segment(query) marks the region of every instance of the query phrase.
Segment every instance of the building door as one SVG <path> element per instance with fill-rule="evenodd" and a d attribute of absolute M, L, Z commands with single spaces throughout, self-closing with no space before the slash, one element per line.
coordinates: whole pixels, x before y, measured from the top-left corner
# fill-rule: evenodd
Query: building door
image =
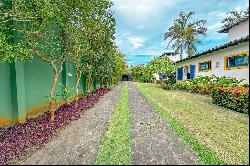
<path fill-rule="evenodd" d="M 190 65 L 190 79 L 194 79 L 195 77 L 195 65 Z"/>
<path fill-rule="evenodd" d="M 178 77 L 177 75 L 178 78 L 176 79 L 181 80 L 183 80 L 183 67 L 179 68 L 178 69 L 178 73 L 177 71 Z"/>
<path fill-rule="evenodd" d="M 187 79 L 190 79 L 190 66 L 185 66 L 185 72 Z"/>

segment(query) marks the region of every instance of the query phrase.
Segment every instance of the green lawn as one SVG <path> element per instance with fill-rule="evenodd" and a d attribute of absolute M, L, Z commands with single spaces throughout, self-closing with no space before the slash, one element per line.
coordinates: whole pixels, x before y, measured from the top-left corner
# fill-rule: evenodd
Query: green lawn
<path fill-rule="evenodd" d="M 130 149 L 131 142 L 129 134 L 130 126 L 130 114 L 128 102 L 128 86 L 126 83 L 126 85 L 122 91 L 120 100 L 116 107 L 113 115 L 111 120 L 109 124 L 108 130 L 104 138 L 102 139 L 97 156 L 96 164 L 99 165 L 130 165 L 132 164 L 131 157 L 131 147 Z"/>
<path fill-rule="evenodd" d="M 249 164 L 249 116 L 230 111 L 212 104 L 212 100 L 211 97 L 180 91 L 168 91 L 161 89 L 159 85 L 149 84 L 135 83 L 141 92 L 150 100 L 157 111 L 170 123 L 173 128 L 181 137 L 184 140 L 194 149 L 201 158 L 205 164 L 221 164 L 224 162 L 228 164 Z"/>

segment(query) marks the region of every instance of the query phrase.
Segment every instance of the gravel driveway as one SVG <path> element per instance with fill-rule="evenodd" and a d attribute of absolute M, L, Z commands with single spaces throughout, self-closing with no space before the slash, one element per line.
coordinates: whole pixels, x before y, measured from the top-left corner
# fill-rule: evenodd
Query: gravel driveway
<path fill-rule="evenodd" d="M 131 122 L 131 136 L 133 141 L 132 150 L 132 160 L 135 165 L 192 165 L 197 163 L 198 158 L 191 148 L 182 142 L 178 136 L 156 111 L 152 107 L 148 101 L 137 89 L 133 83 L 129 83 L 129 98 L 130 108 L 132 113 Z"/>
<path fill-rule="evenodd" d="M 121 84 L 103 97 L 95 106 L 95 107 L 84 112 L 82 116 L 79 120 L 73 122 L 64 129 L 53 139 L 41 149 L 40 149 L 33 154 L 25 161 L 17 164 L 32 165 L 59 165 L 91 165 L 95 163 L 96 155 L 99 145 L 100 140 L 107 130 L 106 127 L 110 119 L 115 106 L 119 99 L 121 90 L 124 85 L 125 84 Z"/>
<path fill-rule="evenodd" d="M 100 141 L 106 132 L 108 123 L 110 120 L 115 106 L 119 100 L 121 91 L 124 84 L 124 82 L 107 94 L 95 105 L 95 107 L 84 112 L 79 120 L 74 121 L 58 133 L 55 138 L 54 138 L 42 148 L 36 151 L 24 161 L 20 161 L 14 164 L 29 165 L 91 165 L 95 164 L 96 156 L 99 147 Z M 182 142 L 178 136 L 153 108 L 146 98 L 140 93 L 132 82 L 128 82 L 129 90 L 129 102 L 131 113 L 131 127 L 130 134 L 132 142 L 132 164 L 137 165 L 190 165 L 197 164 L 198 158 L 192 149 Z"/>

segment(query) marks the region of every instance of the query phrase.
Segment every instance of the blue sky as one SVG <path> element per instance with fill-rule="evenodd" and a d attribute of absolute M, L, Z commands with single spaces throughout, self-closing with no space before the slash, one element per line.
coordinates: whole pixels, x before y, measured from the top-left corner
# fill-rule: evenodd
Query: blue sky
<path fill-rule="evenodd" d="M 168 51 L 172 51 L 171 48 L 166 50 L 167 42 L 163 40 L 164 31 L 166 32 L 180 12 L 195 11 L 195 15 L 192 19 L 206 19 L 207 21 L 208 32 L 206 37 L 202 37 L 203 45 L 198 46 L 198 53 L 217 45 L 223 44 L 227 42 L 227 34 L 223 34 L 217 33 L 217 31 L 221 25 L 220 22 L 225 15 L 225 13 L 233 9 L 240 10 L 245 10 L 249 5 L 248 0 L 177 0 L 112 0 L 114 4 L 113 10 L 117 21 L 116 42 L 120 50 L 126 55 L 128 64 L 130 65 L 137 64 L 145 64 L 152 59 Z"/>

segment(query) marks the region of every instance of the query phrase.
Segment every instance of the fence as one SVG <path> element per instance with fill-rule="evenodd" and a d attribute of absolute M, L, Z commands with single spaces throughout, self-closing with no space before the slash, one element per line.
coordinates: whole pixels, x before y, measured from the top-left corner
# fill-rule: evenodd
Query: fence
<path fill-rule="evenodd" d="M 40 112 L 47 111 L 48 109 L 48 97 L 52 84 L 54 76 L 53 71 L 51 66 L 35 57 L 34 57 L 32 61 L 24 62 L 0 63 L 0 121 L 0 125 L 3 125 L 16 122 L 25 122 L 27 116 L 31 116 Z M 64 86 L 66 86 L 71 89 L 72 97 L 75 96 L 75 86 L 76 84 L 75 71 L 74 67 L 66 63 L 63 71 L 60 75 L 56 89 L 54 94 L 61 94 Z M 86 77 L 82 76 L 82 79 L 80 83 L 80 92 L 86 92 Z"/>
<path fill-rule="evenodd" d="M 30 61 L 22 62 L 0 63 L 0 125 L 3 125 L 14 122 L 25 122 L 27 116 L 31 116 L 34 114 L 48 110 L 48 98 L 54 77 L 53 69 L 50 65 L 42 61 L 35 56 Z M 66 86 L 71 89 L 72 93 L 72 97 L 75 96 L 75 87 L 76 85 L 75 70 L 73 66 L 69 64 L 64 64 L 64 70 L 60 74 L 57 86 L 54 94 L 61 94 L 64 87 Z M 7 30 L 0 27 L 0 32 L 2 32 L 8 36 L 8 43 L 11 44 L 17 43 L 20 40 L 25 40 L 20 32 L 12 30 Z M 61 29 L 51 21 L 49 28 L 42 33 L 45 33 L 52 30 L 54 37 L 58 37 L 57 43 L 61 48 L 62 52 Z M 49 50 L 42 47 L 42 45 L 47 44 L 48 47 L 56 43 L 51 44 L 49 39 L 46 40 L 40 39 L 40 44 L 39 42 L 38 49 L 46 54 Z M 2 2 L 1 10 L 7 10 L 12 8 L 12 0 L 6 0 Z M 86 92 L 86 77 L 82 76 L 80 83 L 80 92 Z M 13 21 L 6 22 L 6 26 L 11 27 L 19 27 L 23 26 L 20 22 L 16 22 L 12 20 Z M 97 84 L 94 80 L 93 89 L 95 89 Z"/>

